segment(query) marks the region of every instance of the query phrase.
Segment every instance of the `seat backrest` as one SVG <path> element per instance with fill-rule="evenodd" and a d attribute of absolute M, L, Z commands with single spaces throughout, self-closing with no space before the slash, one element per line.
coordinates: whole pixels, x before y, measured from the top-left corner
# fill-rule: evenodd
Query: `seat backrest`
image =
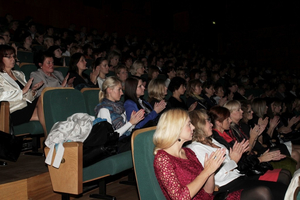
<path fill-rule="evenodd" d="M 56 122 L 60 121 L 64 121 L 70 116 L 76 113 L 87 113 L 83 95 L 80 91 L 73 88 L 53 87 L 46 87 L 42 92 L 41 97 L 44 112 L 45 122 L 47 134 L 49 133 L 52 127 Z"/>
<path fill-rule="evenodd" d="M 18 51 L 17 54 L 18 61 L 19 60 L 22 62 L 28 62 L 32 63 L 34 62 L 33 57 L 33 53 L 31 52 L 22 51 Z"/>
<path fill-rule="evenodd" d="M 153 137 L 156 127 L 148 127 L 150 128 L 140 129 L 133 133 L 131 143 L 132 141 L 132 155 L 137 182 L 139 194 L 141 200 L 160 200 L 165 199 L 155 175 L 153 164 L 154 158 L 153 149 L 154 151 Z"/>
<path fill-rule="evenodd" d="M 38 69 L 36 65 L 32 63 L 30 63 L 26 64 L 28 63 L 20 65 L 20 69 L 25 75 L 26 80 L 28 81 L 30 78 L 31 71 L 32 72 L 37 71 Z"/>
<path fill-rule="evenodd" d="M 94 108 L 98 105 L 99 101 L 99 94 L 100 88 L 82 88 L 81 91 L 83 95 L 85 100 L 85 104 L 87 109 L 87 113 L 90 115 L 95 116 Z"/>
<path fill-rule="evenodd" d="M 69 71 L 69 67 L 65 66 L 54 66 L 54 70 L 59 71 L 62 73 L 63 77 L 65 77 Z"/>

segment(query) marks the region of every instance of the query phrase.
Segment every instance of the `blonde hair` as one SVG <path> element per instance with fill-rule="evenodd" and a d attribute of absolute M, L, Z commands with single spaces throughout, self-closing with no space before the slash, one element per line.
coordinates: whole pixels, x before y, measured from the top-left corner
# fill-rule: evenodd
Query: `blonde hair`
<path fill-rule="evenodd" d="M 189 116 L 194 127 L 195 127 L 192 141 L 200 142 L 201 143 L 205 144 L 212 145 L 212 141 L 211 137 L 207 137 L 207 135 L 205 132 L 206 120 L 208 117 L 206 110 L 202 109 L 200 109 L 198 110 L 190 111 Z"/>
<path fill-rule="evenodd" d="M 267 107 L 265 106 L 267 105 L 265 100 L 261 98 L 256 98 L 252 101 L 251 106 L 251 107 L 255 115 L 256 114 L 259 118 L 263 118 L 266 112 Z"/>
<path fill-rule="evenodd" d="M 155 132 L 153 136 L 153 142 L 155 146 L 154 153 L 155 155 L 159 149 L 165 149 L 171 147 L 178 139 L 183 128 L 189 117 L 187 111 L 182 109 L 176 108 L 175 109 L 171 109 L 163 113 L 160 118 Z"/>
<path fill-rule="evenodd" d="M 106 79 L 103 83 L 102 86 L 102 90 L 99 91 L 99 102 L 100 102 L 105 98 L 107 94 L 106 92 L 107 88 L 113 88 L 119 84 L 121 84 L 121 82 L 118 78 L 114 76 L 111 76 L 107 78 Z"/>
<path fill-rule="evenodd" d="M 154 79 L 150 81 L 148 85 L 148 98 L 150 102 L 153 98 L 159 100 L 159 101 L 163 99 L 164 99 L 165 95 L 165 90 L 166 86 L 165 85 L 165 81 L 161 79 Z"/>
<path fill-rule="evenodd" d="M 241 108 L 241 103 L 237 100 L 229 100 L 231 101 L 227 101 L 224 105 L 224 107 L 228 109 L 230 112 L 231 113 L 234 111 L 239 110 L 237 109 Z"/>
<path fill-rule="evenodd" d="M 198 87 L 202 86 L 202 84 L 199 79 L 192 79 L 194 80 L 190 80 L 187 85 L 186 92 L 186 96 L 189 97 L 194 95 L 194 93 L 196 86 L 200 86 Z"/>
<path fill-rule="evenodd" d="M 133 75 L 135 75 L 138 69 L 144 67 L 144 63 L 142 61 L 138 60 L 136 60 L 133 64 L 130 69 L 130 73 Z"/>

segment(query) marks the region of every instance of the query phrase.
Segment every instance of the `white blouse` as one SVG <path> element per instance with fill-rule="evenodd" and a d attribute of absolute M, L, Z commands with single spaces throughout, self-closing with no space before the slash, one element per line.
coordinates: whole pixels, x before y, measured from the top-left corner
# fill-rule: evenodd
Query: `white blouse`
<path fill-rule="evenodd" d="M 244 174 L 240 174 L 239 170 L 236 169 L 237 165 L 236 162 L 230 159 L 229 152 L 225 146 L 217 142 L 217 141 L 213 139 L 212 142 L 217 146 L 226 149 L 226 157 L 222 165 L 215 175 L 215 184 L 219 186 L 219 187 L 223 186 L 239 177 L 243 175 Z M 209 157 L 211 153 L 216 151 L 219 148 L 215 148 L 198 142 L 192 142 L 191 144 L 187 146 L 189 148 L 194 151 L 200 163 L 204 166 L 205 155 L 207 154 Z"/>

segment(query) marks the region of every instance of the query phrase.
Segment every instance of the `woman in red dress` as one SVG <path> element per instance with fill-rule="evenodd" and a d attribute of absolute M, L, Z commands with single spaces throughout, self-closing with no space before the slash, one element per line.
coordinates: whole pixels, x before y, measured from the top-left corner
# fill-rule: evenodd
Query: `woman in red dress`
<path fill-rule="evenodd" d="M 192 140 L 194 126 L 192 125 L 187 111 L 180 109 L 171 109 L 163 113 L 158 123 L 156 131 L 153 137 L 153 141 L 155 145 L 154 154 L 155 154 L 154 163 L 154 167 L 155 173 L 161 188 L 166 199 L 189 199 L 202 200 L 207 199 L 209 200 L 214 198 L 213 192 L 215 187 L 214 176 L 215 171 L 217 170 L 224 161 L 225 149 L 220 149 L 212 153 L 209 157 L 206 155 L 204 164 L 204 168 L 201 164 L 194 153 L 190 149 L 182 147 L 185 142 Z M 228 194 L 227 200 L 240 199 L 241 194 L 241 190 Z"/>

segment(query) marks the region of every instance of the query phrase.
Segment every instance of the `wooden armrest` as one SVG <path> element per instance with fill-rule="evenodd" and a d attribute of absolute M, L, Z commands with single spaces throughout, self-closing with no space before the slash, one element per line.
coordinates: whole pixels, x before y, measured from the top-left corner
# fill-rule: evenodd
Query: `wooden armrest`
<path fill-rule="evenodd" d="M 9 102 L 5 101 L 1 101 L 3 102 L 0 102 L 1 103 L 0 112 L 0 130 L 6 133 L 10 133 L 10 115 Z"/>
<path fill-rule="evenodd" d="M 48 168 L 52 184 L 53 189 L 55 192 L 59 192 L 64 193 L 73 194 L 77 195 L 83 193 L 83 144 L 80 142 L 68 142 L 63 144 L 64 148 L 65 148 L 63 158 L 60 166 L 58 169 L 52 166 L 48 165 Z M 50 149 L 46 146 L 45 151 L 46 157 L 48 154 Z M 56 154 L 54 150 L 52 163 L 54 159 Z"/>

